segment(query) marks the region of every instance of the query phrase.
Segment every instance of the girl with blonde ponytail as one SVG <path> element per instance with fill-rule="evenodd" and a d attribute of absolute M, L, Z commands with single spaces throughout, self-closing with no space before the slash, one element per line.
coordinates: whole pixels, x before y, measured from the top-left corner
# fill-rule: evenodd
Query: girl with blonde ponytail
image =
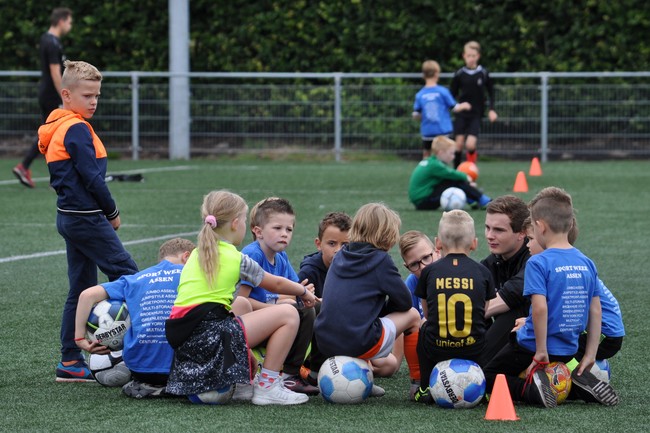
<path fill-rule="evenodd" d="M 273 292 L 300 297 L 307 308 L 314 305 L 315 297 L 309 287 L 267 273 L 255 262 L 237 250 L 247 231 L 246 219 L 248 208 L 244 200 L 232 192 L 221 190 L 211 192 L 205 196 L 201 208 L 202 227 L 199 232 L 197 248 L 191 254 L 182 272 L 177 297 L 166 325 L 167 339 L 175 350 L 175 356 L 167 386 L 167 392 L 176 395 L 186 395 L 194 402 L 206 401 L 214 391 L 237 385 L 237 394 L 257 405 L 279 404 L 284 405 L 306 403 L 308 396 L 291 391 L 285 387 L 279 373 L 298 330 L 299 320 L 297 309 L 288 304 L 271 309 L 252 311 L 246 299 L 236 297 L 239 280 L 246 280 Z M 252 385 L 248 348 L 256 346 L 267 340 L 265 361 L 262 370 Z"/>

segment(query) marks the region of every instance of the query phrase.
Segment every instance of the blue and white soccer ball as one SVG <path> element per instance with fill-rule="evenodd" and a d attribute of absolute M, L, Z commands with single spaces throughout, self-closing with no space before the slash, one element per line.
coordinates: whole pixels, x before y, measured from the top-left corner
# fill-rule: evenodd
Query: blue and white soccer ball
<path fill-rule="evenodd" d="M 93 307 L 87 321 L 87 338 L 91 341 L 96 341 L 114 351 L 122 350 L 123 346 L 123 339 L 131 325 L 129 313 L 126 304 L 121 301 L 110 299 L 99 301 L 94 307 Z"/>
<path fill-rule="evenodd" d="M 346 404 L 351 404 L 360 403 L 366 400 L 372 391 L 373 383 L 373 374 L 366 361 L 356 358 L 345 356 L 335 356 L 327 359 L 320 369 L 318 376 L 318 383 L 321 394 L 325 400 L 331 403 Z"/>
<path fill-rule="evenodd" d="M 590 371 L 600 380 L 606 382 L 610 382 L 611 374 L 611 368 L 609 363 L 607 359 L 601 360 L 596 360 Z"/>
<path fill-rule="evenodd" d="M 479 404 L 484 395 L 486 387 L 486 382 L 484 374 L 479 365 L 472 361 L 461 359 L 451 359 L 437 363 L 431 374 L 429 383 L 431 396 L 438 406 L 445 408 L 470 408 Z"/>
<path fill-rule="evenodd" d="M 91 354 L 88 362 L 89 368 L 97 382 L 106 387 L 119 387 L 124 385 L 131 380 L 131 372 L 125 364 L 122 357 L 122 351 L 115 351 L 108 354 Z"/>
<path fill-rule="evenodd" d="M 467 198 L 465 193 L 462 189 L 455 187 L 450 187 L 443 191 L 440 198 L 440 205 L 443 210 L 448 211 L 458 209 L 462 209 L 466 206 L 467 202 Z"/>
<path fill-rule="evenodd" d="M 226 404 L 230 402 L 232 397 L 235 390 L 235 385 L 229 385 L 217 390 L 208 391 L 203 393 L 189 395 L 188 397 L 191 402 L 197 404 L 220 405 Z"/>

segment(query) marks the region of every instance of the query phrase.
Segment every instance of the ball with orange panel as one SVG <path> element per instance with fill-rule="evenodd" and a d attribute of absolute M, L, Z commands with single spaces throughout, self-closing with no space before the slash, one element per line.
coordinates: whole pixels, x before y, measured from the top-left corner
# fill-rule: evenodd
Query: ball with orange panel
<path fill-rule="evenodd" d="M 476 164 L 472 162 L 466 161 L 465 161 L 458 165 L 459 166 L 455 169 L 468 175 L 475 182 L 477 181 L 479 174 L 479 170 Z"/>

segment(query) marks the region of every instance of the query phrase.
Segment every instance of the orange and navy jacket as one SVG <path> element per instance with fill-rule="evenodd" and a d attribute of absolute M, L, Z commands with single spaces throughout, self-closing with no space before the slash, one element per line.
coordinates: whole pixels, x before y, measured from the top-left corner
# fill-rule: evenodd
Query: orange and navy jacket
<path fill-rule="evenodd" d="M 55 109 L 48 117 L 46 122 L 38 130 L 40 152 L 45 155 L 50 175 L 50 183 L 57 194 L 57 211 L 62 214 L 79 215 L 104 214 L 108 220 L 114 219 L 120 214 L 105 182 L 107 163 L 107 154 L 103 144 L 89 123 L 84 120 L 81 115 L 67 109 Z"/>

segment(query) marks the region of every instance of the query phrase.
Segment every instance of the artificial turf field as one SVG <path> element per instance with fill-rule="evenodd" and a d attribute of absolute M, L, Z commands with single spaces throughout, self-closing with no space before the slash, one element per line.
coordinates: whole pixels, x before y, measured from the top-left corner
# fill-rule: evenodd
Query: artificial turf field
<path fill-rule="evenodd" d="M 196 406 L 183 399 L 132 401 L 116 389 L 93 384 L 62 384 L 54 382 L 54 370 L 58 359 L 60 314 L 67 291 L 65 247 L 55 228 L 55 194 L 47 185 L 47 168 L 41 159 L 32 166 L 38 187 L 32 191 L 18 184 L 10 171 L 18 160 L 6 159 L 0 162 L 0 431 L 175 432 L 187 431 L 244 432 L 525 432 L 646 432 L 650 429 L 648 333 L 647 317 L 650 301 L 647 290 L 650 226 L 649 162 L 643 161 L 554 162 L 543 165 L 543 177 L 528 177 L 529 193 L 518 194 L 526 201 L 544 186 L 560 186 L 572 194 L 581 234 L 576 245 L 596 262 L 601 278 L 621 303 L 627 334 L 622 351 L 612 361 L 612 384 L 620 393 L 621 403 L 612 409 L 594 404 L 568 403 L 552 410 L 516 405 L 519 422 L 484 421 L 486 405 L 463 411 L 421 406 L 407 401 L 408 375 L 405 364 L 395 377 L 376 381 L 387 390 L 387 396 L 354 406 L 334 406 L 315 396 L 305 405 L 293 407 L 256 407 L 246 403 L 218 407 Z M 199 209 L 203 195 L 211 190 L 225 188 L 242 195 L 250 205 L 267 196 L 282 196 L 292 201 L 298 220 L 288 254 L 295 268 L 305 254 L 313 252 L 318 221 L 325 213 L 337 210 L 352 214 L 364 203 L 381 200 L 400 213 L 403 230 L 419 229 L 434 237 L 440 212 L 415 212 L 405 193 L 414 161 L 350 162 L 346 163 L 217 159 L 186 161 L 109 161 L 109 173 L 143 172 L 143 183 L 114 182 L 109 185 L 121 211 L 122 225 L 118 234 L 142 270 L 155 263 L 160 242 L 180 234 L 193 240 L 201 223 Z M 529 162 L 480 161 L 480 186 L 492 197 L 511 192 L 516 172 L 528 170 Z M 488 254 L 483 235 L 484 211 L 473 211 L 480 246 L 471 256 L 478 261 Z M 396 247 L 390 252 L 405 277 Z"/>

